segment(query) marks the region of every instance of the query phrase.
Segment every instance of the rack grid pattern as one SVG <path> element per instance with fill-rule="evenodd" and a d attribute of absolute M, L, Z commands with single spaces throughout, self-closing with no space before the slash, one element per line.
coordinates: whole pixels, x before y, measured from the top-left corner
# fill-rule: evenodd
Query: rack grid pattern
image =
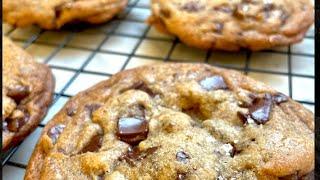
<path fill-rule="evenodd" d="M 181 43 L 177 38 L 159 33 L 152 27 L 143 23 L 150 14 L 149 5 L 149 0 L 131 0 L 126 10 L 111 21 L 103 25 L 95 26 L 83 25 L 66 27 L 60 31 L 46 31 L 34 26 L 25 28 L 15 28 L 3 23 L 3 33 L 35 57 L 37 61 L 49 65 L 56 79 L 56 84 L 54 101 L 45 119 L 41 122 L 36 130 L 17 147 L 10 150 L 2 157 L 3 179 L 23 179 L 25 169 L 31 154 L 43 127 L 62 107 L 70 97 L 102 80 L 106 79 L 119 71 L 136 67 L 142 65 L 165 62 L 199 62 L 232 69 L 238 70 L 258 80 L 265 82 L 303 104 L 312 111 L 314 110 L 314 27 L 310 29 L 302 42 L 298 44 L 286 47 L 281 47 L 261 52 L 244 51 L 239 53 L 231 53 L 216 51 L 206 51 L 190 48 Z"/>

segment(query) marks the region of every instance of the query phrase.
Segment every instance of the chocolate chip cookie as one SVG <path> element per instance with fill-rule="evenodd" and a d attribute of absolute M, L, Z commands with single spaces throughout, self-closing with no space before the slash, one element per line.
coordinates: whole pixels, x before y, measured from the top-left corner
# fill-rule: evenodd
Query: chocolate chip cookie
<path fill-rule="evenodd" d="M 4 21 L 10 24 L 17 26 L 28 26 L 26 25 L 36 24 L 45 29 L 58 29 L 65 24 L 72 22 L 85 22 L 95 24 L 106 22 L 116 15 L 119 12 L 124 9 L 127 3 L 127 0 L 59 0 L 51 0 L 47 1 L 39 0 L 3 0 L 3 13 Z"/>
<path fill-rule="evenodd" d="M 109 79 L 98 84 L 72 97 L 62 109 L 45 127 L 28 164 L 25 179 L 161 179 L 268 179 L 295 178 L 304 176 L 314 169 L 314 127 L 313 114 L 301 105 L 283 94 L 238 72 L 200 64 L 159 64 L 120 72 Z"/>
<path fill-rule="evenodd" d="M 2 152 L 20 142 L 35 129 L 40 121 L 46 113 L 48 107 L 52 100 L 54 85 L 54 80 L 50 69 L 46 66 L 35 62 L 32 57 L 6 37 L 3 37 L 3 61 L 2 80 L 3 80 L 2 95 Z"/>
<path fill-rule="evenodd" d="M 285 0 L 172 0 L 168 2 L 167 0 L 152 0 L 152 16 L 147 21 L 161 31 L 175 35 L 183 42 L 191 46 L 203 49 L 217 49 L 231 51 L 237 51 L 242 48 L 253 50 L 259 50 L 271 48 L 277 46 L 287 45 L 301 41 L 310 26 L 314 20 L 314 9 L 310 0 L 297 0 L 293 1 Z"/>

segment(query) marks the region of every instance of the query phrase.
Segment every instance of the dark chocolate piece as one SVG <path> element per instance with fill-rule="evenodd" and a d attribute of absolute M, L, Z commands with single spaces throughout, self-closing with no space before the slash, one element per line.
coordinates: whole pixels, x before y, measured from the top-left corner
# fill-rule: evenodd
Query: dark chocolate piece
<path fill-rule="evenodd" d="M 182 151 L 180 151 L 176 153 L 176 159 L 180 162 L 187 163 L 187 162 L 190 157 L 189 155 Z"/>
<path fill-rule="evenodd" d="M 210 76 L 212 77 L 208 77 L 200 81 L 200 85 L 205 89 L 209 91 L 211 90 L 226 89 L 228 88 L 222 76 Z"/>
<path fill-rule="evenodd" d="M 48 135 L 52 140 L 53 144 L 55 144 L 59 136 L 63 131 L 63 130 L 65 127 L 65 125 L 61 124 L 59 124 L 55 126 L 50 129 L 47 134 L 48 134 Z"/>
<path fill-rule="evenodd" d="M 148 122 L 145 120 L 132 117 L 123 117 L 125 118 L 120 118 L 118 122 L 118 128 L 117 135 L 120 139 L 121 140 L 128 143 L 128 144 L 135 145 L 139 143 L 141 141 L 147 138 L 148 132 Z"/>
<path fill-rule="evenodd" d="M 94 136 L 93 136 L 88 144 L 82 149 L 80 153 L 92 152 L 96 152 L 101 148 L 102 144 L 103 136 L 99 134 L 98 134 Z"/>

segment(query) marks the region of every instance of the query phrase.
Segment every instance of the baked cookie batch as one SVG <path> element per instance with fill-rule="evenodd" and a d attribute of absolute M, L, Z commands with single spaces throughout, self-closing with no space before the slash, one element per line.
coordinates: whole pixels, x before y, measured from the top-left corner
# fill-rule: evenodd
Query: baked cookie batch
<path fill-rule="evenodd" d="M 166 63 L 146 66 L 120 72 L 108 79 L 72 97 L 44 128 L 33 152 L 25 173 L 25 180 L 42 179 L 93 179 L 97 180 L 152 179 L 219 179 L 241 180 L 306 179 L 312 179 L 314 167 L 314 114 L 287 96 L 264 84 L 235 71 L 202 64 Z M 177 36 L 182 42 L 192 47 L 210 50 L 238 51 L 245 48 L 254 51 L 291 44 L 301 41 L 314 19 L 314 8 L 309 0 L 152 0 L 151 6 L 152 14 L 146 22 L 163 32 Z M 35 62 L 32 57 L 7 38 L 3 37 L 2 137 L 2 152 L 14 147 L 33 131 L 45 115 L 53 99 L 54 79 L 50 69 L 45 65 Z M 97 24 L 110 20 L 126 7 L 128 0 L 3 0 L 3 20 L 12 25 L 22 27 L 35 24 L 45 29 L 59 29 L 65 25 L 79 22 Z"/>

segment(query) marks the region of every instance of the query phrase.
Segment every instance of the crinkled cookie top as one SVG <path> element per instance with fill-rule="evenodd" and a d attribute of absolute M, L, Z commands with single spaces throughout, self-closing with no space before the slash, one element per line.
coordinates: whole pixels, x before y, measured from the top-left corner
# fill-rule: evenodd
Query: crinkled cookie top
<path fill-rule="evenodd" d="M 174 179 L 275 179 L 302 176 L 307 174 L 314 169 L 314 130 L 313 114 L 302 106 L 289 98 L 265 85 L 237 72 L 199 64 L 160 64 L 162 65 L 147 66 L 122 72 L 73 97 L 45 128 L 33 154 L 27 169 L 26 179 Z"/>

